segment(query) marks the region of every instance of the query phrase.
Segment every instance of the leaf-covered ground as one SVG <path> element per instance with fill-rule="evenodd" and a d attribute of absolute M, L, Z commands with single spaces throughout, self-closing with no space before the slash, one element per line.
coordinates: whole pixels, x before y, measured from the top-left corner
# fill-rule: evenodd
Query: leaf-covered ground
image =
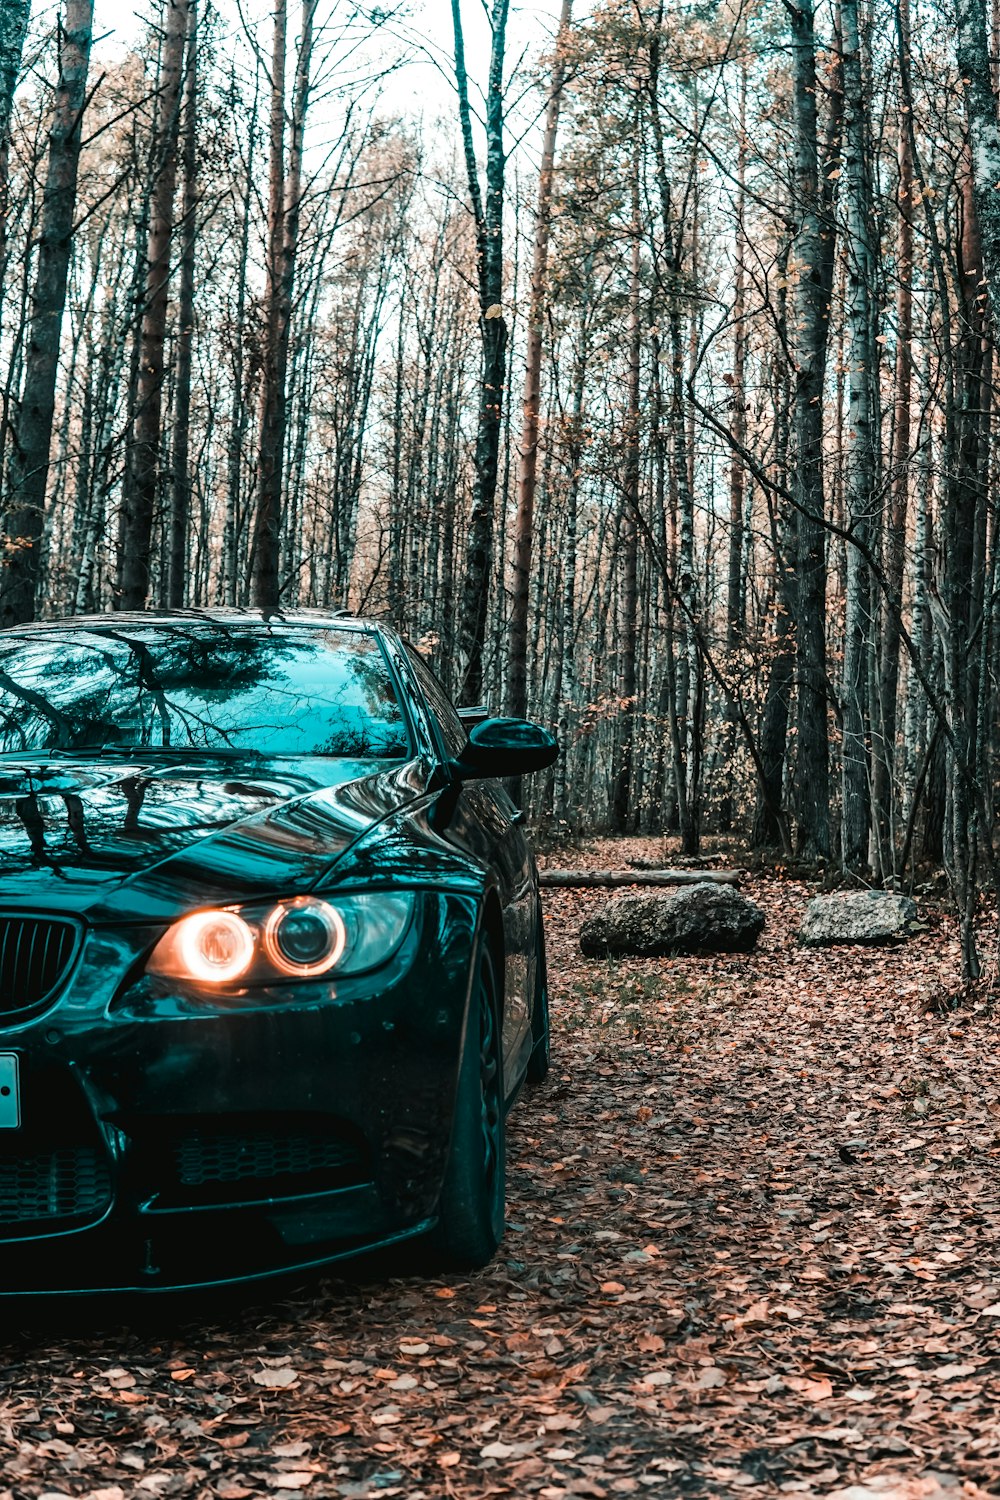
<path fill-rule="evenodd" d="M 766 907 L 768 923 L 755 955 L 631 962 L 583 961 L 575 941 L 582 915 L 607 897 L 599 891 L 549 893 L 546 912 L 557 1056 L 550 1082 L 521 1103 L 511 1124 L 509 1234 L 497 1263 L 481 1274 L 444 1283 L 362 1267 L 350 1276 L 213 1307 L 160 1304 L 124 1327 L 113 1308 L 75 1318 L 67 1333 L 58 1310 L 23 1328 L 8 1305 L 0 1399 L 0 1496 L 189 1496 L 424 1497 L 805 1494 L 908 1500 L 1000 1494 L 1000 1026 L 987 995 L 952 1011 L 942 1000 L 956 989 L 957 951 L 949 919 L 929 911 L 927 930 L 901 950 L 804 952 L 793 939 L 809 890 L 786 880 L 750 878 L 743 887 Z M 592 846 L 595 866 L 656 853 L 656 845 Z"/>

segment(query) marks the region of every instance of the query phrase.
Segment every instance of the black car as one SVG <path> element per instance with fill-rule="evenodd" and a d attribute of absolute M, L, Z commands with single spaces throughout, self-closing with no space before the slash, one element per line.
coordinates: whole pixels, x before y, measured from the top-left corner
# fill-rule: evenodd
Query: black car
<path fill-rule="evenodd" d="M 82 618 L 17 628 L 0 635 L 0 1292 L 194 1286 L 311 1265 L 421 1235 L 440 1265 L 476 1266 L 490 1259 L 504 1231 L 505 1117 L 523 1083 L 545 1075 L 549 1043 L 544 950 L 536 870 L 515 806 L 496 779 L 550 765 L 557 747 L 546 731 L 518 720 L 461 718 L 420 656 L 388 628 L 340 614 L 181 611 Z"/>

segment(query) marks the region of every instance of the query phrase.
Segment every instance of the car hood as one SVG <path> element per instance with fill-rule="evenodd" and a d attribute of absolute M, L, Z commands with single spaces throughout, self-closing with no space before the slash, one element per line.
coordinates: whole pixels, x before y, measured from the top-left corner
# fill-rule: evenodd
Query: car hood
<path fill-rule="evenodd" d="M 133 757 L 0 757 L 0 907 L 85 914 L 91 922 L 166 921 L 195 905 L 245 900 L 306 889 L 323 879 L 352 844 L 382 820 L 412 801 L 422 789 L 420 764 L 318 757 L 305 759 L 169 754 Z"/>

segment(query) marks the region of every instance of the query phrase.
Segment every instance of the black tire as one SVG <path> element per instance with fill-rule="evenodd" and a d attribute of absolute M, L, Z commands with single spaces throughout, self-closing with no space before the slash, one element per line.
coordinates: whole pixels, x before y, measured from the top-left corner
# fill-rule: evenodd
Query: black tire
<path fill-rule="evenodd" d="M 538 943 L 535 976 L 535 992 L 532 1013 L 532 1048 L 526 1071 L 527 1082 L 531 1085 L 539 1084 L 547 1077 L 550 1067 L 551 1044 L 545 943 L 540 910 L 538 916 Z"/>
<path fill-rule="evenodd" d="M 439 1205 L 439 1222 L 432 1238 L 436 1261 L 449 1268 L 466 1270 L 482 1267 L 492 1259 L 503 1237 L 505 1222 L 506 1177 L 506 1145 L 501 1040 L 494 966 L 485 944 L 478 959 L 459 1074 L 448 1165 Z"/>

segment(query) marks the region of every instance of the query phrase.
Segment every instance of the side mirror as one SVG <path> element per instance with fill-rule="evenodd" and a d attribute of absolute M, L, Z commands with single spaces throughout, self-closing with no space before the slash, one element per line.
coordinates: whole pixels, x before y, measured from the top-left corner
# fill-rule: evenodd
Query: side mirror
<path fill-rule="evenodd" d="M 452 770 L 462 780 L 517 777 L 548 767 L 558 758 L 559 747 L 555 738 L 543 728 L 531 722 L 509 718 L 489 718 L 475 725 L 471 730 L 467 744 L 458 760 L 452 762 Z"/>

